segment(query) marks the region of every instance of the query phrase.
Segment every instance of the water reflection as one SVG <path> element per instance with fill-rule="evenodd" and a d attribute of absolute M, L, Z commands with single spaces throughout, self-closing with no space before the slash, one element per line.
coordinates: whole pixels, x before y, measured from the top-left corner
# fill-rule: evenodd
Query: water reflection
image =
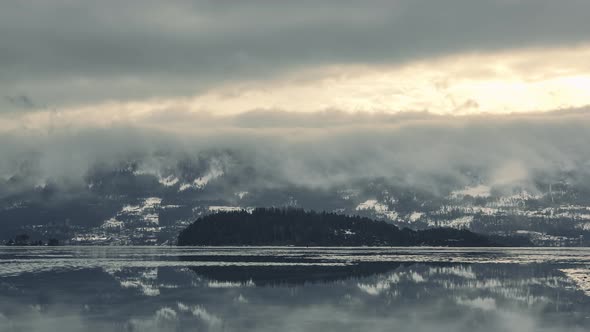
<path fill-rule="evenodd" d="M 348 251 L 340 258 L 333 252 L 318 251 L 313 254 L 292 252 L 282 255 L 275 251 L 250 255 L 238 255 L 234 252 L 202 252 L 176 256 L 167 254 L 165 250 L 123 252 L 111 249 L 101 254 L 92 254 L 88 251 L 70 252 L 66 258 L 45 252 L 2 252 L 0 263 L 0 331 L 314 331 L 590 331 L 590 299 L 568 275 L 561 271 L 564 266 L 554 263 L 450 263 L 443 260 L 354 260 Z M 571 260 L 566 267 L 586 267 L 584 260 L 577 265 Z M 142 264 L 127 264 L 130 255 Z M 9 264 L 25 264 L 29 264 L 19 270 Z M 35 266 L 49 267 L 51 261 L 54 267 L 35 270 Z"/>
<path fill-rule="evenodd" d="M 389 262 L 373 262 L 369 263 L 361 263 L 346 265 L 291 265 L 269 266 L 208 266 L 190 267 L 199 277 L 208 279 L 215 283 L 238 284 L 243 284 L 248 283 L 260 286 L 297 285 L 303 285 L 311 283 L 321 283 L 326 284 L 331 282 L 344 281 L 351 279 L 356 279 L 390 271 L 401 265 L 401 263 Z"/>

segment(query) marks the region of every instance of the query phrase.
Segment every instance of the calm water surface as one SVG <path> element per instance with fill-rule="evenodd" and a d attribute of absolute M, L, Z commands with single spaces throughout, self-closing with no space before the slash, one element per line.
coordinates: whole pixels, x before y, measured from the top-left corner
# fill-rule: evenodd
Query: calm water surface
<path fill-rule="evenodd" d="M 0 331 L 340 331 L 582 331 L 590 331 L 590 249 L 508 249 L 488 248 L 466 249 L 427 248 L 193 248 L 113 247 L 83 247 L 31 248 L 1 247 L 0 252 Z"/>

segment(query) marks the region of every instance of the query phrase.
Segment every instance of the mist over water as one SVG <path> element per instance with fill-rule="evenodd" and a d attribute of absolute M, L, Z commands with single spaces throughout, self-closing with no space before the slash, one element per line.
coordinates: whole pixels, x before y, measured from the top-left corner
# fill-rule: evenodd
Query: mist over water
<path fill-rule="evenodd" d="M 588 276 L 588 249 L 550 250 L 513 249 L 371 248 L 216 248 L 95 248 L 8 248 L 0 250 L 0 331 L 7 331 L 294 331 L 587 331 L 590 327 L 590 298 L 584 292 L 583 276 L 576 280 L 570 270 Z"/>

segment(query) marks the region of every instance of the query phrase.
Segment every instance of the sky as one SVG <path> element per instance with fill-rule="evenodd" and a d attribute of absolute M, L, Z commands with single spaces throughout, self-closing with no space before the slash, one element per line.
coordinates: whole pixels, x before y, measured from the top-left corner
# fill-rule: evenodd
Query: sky
<path fill-rule="evenodd" d="M 215 0 L 128 1 L 30 0 L 5 0 L 0 5 L 0 110 L 4 129 L 22 127 L 22 121 L 44 126 L 48 112 L 62 114 L 61 121 L 75 123 L 137 121 L 147 114 L 177 110 L 225 115 L 260 110 L 311 112 L 330 110 L 389 113 L 415 111 L 454 115 L 548 111 L 582 107 L 590 103 L 586 87 L 590 85 L 590 23 L 587 18 L 590 2 L 583 0 L 481 0 L 371 0 L 355 1 Z"/>
<path fill-rule="evenodd" d="M 590 125 L 590 19 L 590 2 L 586 0 L 362 0 L 246 0 L 131 0 L 125 1 L 37 0 L 5 0 L 0 3 L 0 154 L 0 176 L 7 179 L 22 168 L 23 160 L 34 158 L 42 174 L 81 174 L 93 161 L 118 158 L 122 155 L 163 147 L 194 152 L 222 148 L 260 153 L 261 146 L 270 151 L 257 162 L 261 168 L 277 162 L 284 176 L 300 183 L 316 183 L 329 178 L 342 182 L 362 173 L 379 176 L 422 170 L 421 176 L 460 168 L 463 164 L 486 169 L 491 182 L 497 173 L 526 174 L 532 169 L 590 167 L 586 143 Z"/>

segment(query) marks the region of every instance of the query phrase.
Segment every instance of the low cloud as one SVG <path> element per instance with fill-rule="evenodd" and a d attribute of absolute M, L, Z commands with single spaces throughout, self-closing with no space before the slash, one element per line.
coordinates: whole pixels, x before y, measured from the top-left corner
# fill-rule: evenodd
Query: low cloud
<path fill-rule="evenodd" d="M 587 147 L 590 137 L 590 118 L 586 109 L 542 114 L 461 117 L 437 116 L 421 113 L 393 115 L 381 114 L 350 114 L 337 111 L 305 114 L 273 111 L 272 116 L 263 111 L 224 117 L 182 112 L 169 114 L 165 121 L 157 118 L 145 121 L 139 126 L 116 126 L 104 128 L 72 128 L 53 132 L 37 131 L 4 134 L 0 140 L 0 181 L 4 181 L 3 191 L 17 185 L 37 186 L 52 182 L 82 185 L 89 173 L 102 169 L 121 169 L 129 167 L 142 174 L 152 174 L 165 178 L 172 176 L 189 183 L 204 176 L 215 166 L 217 178 L 232 177 L 236 188 L 242 185 L 268 187 L 291 185 L 313 189 L 324 189 L 375 179 L 434 192 L 444 191 L 444 185 L 464 185 L 475 182 L 504 187 L 521 186 L 534 190 L 537 178 L 555 179 L 566 174 L 580 180 L 590 173 L 590 151 Z"/>

